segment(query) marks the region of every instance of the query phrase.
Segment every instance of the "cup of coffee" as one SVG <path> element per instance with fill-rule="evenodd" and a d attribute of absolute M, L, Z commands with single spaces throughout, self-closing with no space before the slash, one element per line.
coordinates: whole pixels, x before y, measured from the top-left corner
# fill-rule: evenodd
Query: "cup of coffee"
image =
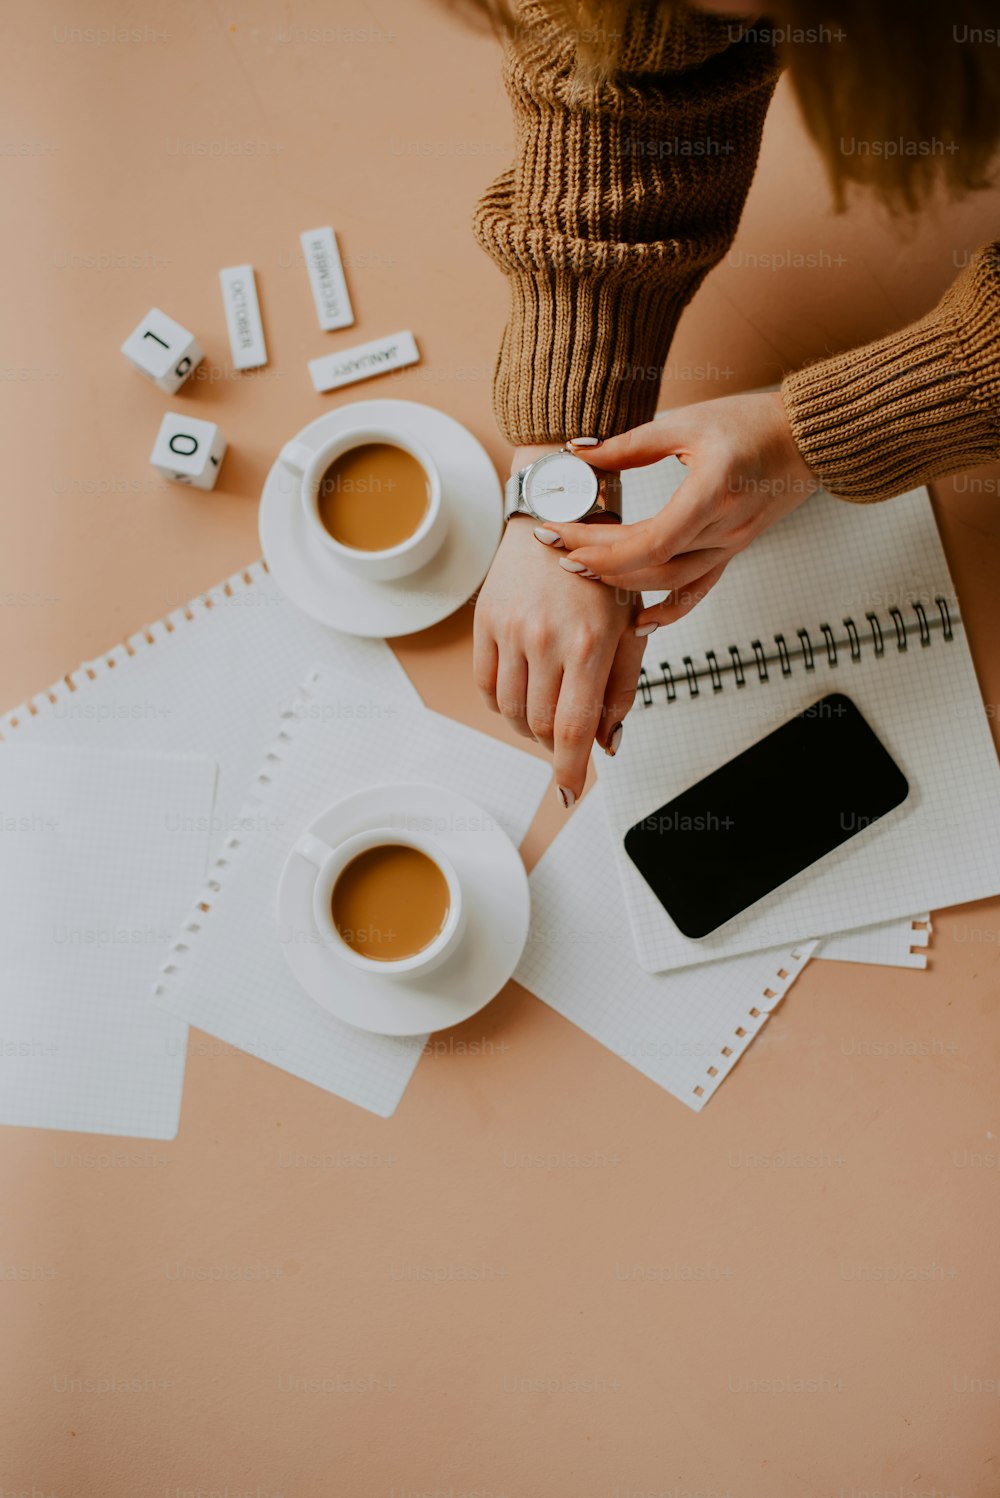
<path fill-rule="evenodd" d="M 381 976 L 413 978 L 431 972 L 456 950 L 465 928 L 461 885 L 452 864 L 434 840 L 423 835 L 379 827 L 352 836 L 332 847 L 308 832 L 299 837 L 294 850 L 316 868 L 312 904 L 314 921 L 322 937 L 349 965 Z"/>
<path fill-rule="evenodd" d="M 359 575 L 375 580 L 399 579 L 425 566 L 440 548 L 447 529 L 447 515 L 442 503 L 440 473 L 427 448 L 413 438 L 383 428 L 369 427 L 344 432 L 315 449 L 295 440 L 284 445 L 279 459 L 298 479 L 305 516 L 313 544 L 335 555 L 342 564 Z"/>

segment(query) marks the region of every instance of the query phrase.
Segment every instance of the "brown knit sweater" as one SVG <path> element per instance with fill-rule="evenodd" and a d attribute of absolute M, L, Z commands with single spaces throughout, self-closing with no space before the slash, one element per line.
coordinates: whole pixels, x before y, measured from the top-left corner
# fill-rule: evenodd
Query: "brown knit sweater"
<path fill-rule="evenodd" d="M 473 227 L 480 244 L 507 275 L 511 305 L 493 377 L 494 410 L 501 431 L 515 445 L 621 432 L 654 416 L 671 338 L 683 308 L 732 242 L 757 160 L 763 121 L 779 70 L 773 49 L 737 22 L 647 0 L 639 0 L 625 22 L 621 67 L 593 99 L 581 104 L 573 87 L 575 39 L 553 21 L 544 0 L 512 0 L 518 26 L 504 42 L 503 74 L 516 122 L 516 161 L 487 188 L 475 208 Z M 1000 455 L 1000 244 L 980 251 L 933 312 L 905 330 L 789 375 L 781 386 L 793 434 L 806 462 L 832 492 L 853 500 L 886 498 L 920 482 Z"/>

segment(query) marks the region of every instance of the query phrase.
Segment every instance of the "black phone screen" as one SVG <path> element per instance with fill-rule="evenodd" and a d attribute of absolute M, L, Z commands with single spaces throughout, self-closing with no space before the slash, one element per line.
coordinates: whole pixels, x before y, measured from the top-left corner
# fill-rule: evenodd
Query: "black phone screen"
<path fill-rule="evenodd" d="M 907 798 L 909 783 L 852 700 L 838 692 L 824 697 L 631 827 L 623 842 L 627 853 L 681 932 L 691 938 L 704 937 L 887 814 Z"/>

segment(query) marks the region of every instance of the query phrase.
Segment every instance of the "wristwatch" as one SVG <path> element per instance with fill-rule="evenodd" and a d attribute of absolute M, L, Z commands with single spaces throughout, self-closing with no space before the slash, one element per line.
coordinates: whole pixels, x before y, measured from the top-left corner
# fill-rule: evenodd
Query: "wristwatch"
<path fill-rule="evenodd" d="M 564 446 L 556 452 L 545 454 L 509 477 L 505 485 L 504 524 L 515 514 L 525 514 L 543 521 L 558 523 L 578 521 L 606 520 L 620 523 L 622 518 L 622 492 L 620 475 L 616 472 L 597 469 Z"/>

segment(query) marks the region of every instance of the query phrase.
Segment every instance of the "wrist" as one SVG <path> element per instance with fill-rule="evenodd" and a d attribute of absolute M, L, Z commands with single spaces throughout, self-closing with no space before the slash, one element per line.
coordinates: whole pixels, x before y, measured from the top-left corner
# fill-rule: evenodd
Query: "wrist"
<path fill-rule="evenodd" d="M 808 464 L 796 440 L 785 403 L 783 392 L 779 390 L 767 393 L 773 407 L 779 443 L 780 463 L 784 474 L 788 480 L 804 498 L 821 486 L 821 481 Z"/>
<path fill-rule="evenodd" d="M 512 475 L 528 466 L 538 458 L 549 453 L 560 451 L 566 445 L 558 440 L 550 443 L 540 444 L 522 445 L 515 448 L 512 453 L 510 471 Z"/>

